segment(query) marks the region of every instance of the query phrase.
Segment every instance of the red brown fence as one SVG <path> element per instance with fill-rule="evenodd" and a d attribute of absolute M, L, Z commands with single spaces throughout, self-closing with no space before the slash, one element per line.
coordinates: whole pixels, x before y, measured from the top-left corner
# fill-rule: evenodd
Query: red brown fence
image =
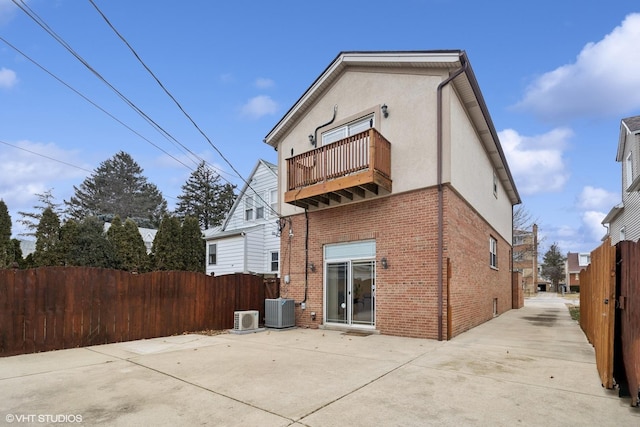
<path fill-rule="evenodd" d="M 640 242 L 635 243 L 628 241 L 623 241 L 616 244 L 618 255 L 618 269 L 619 287 L 616 307 L 619 309 L 619 314 L 622 357 L 626 374 L 627 383 L 634 405 L 638 405 L 638 391 L 640 391 Z"/>
<path fill-rule="evenodd" d="M 638 405 L 640 388 L 640 242 L 623 241 L 612 247 L 608 238 L 600 247 L 591 252 L 591 264 L 580 273 L 580 324 L 590 342 L 594 346 L 598 371 L 603 385 L 608 388 L 613 388 L 616 383 L 620 385 L 621 395 L 627 387 L 634 406 Z"/>
<path fill-rule="evenodd" d="M 261 320 L 264 316 L 265 285 L 261 276 L 237 274 L 214 277 L 198 273 L 177 271 L 136 274 L 116 270 L 80 267 L 48 267 L 28 270 L 0 270 L 0 356 L 4 356 L 164 336 L 210 329 L 218 330 L 233 328 L 233 312 L 237 310 L 259 310 Z"/>

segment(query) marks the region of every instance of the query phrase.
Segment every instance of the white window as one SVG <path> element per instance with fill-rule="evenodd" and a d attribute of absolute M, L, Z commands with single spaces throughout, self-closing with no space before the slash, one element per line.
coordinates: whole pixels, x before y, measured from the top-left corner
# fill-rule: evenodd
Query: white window
<path fill-rule="evenodd" d="M 273 272 L 277 272 L 279 268 L 279 252 L 275 251 L 270 253 L 270 261 L 271 271 Z"/>
<path fill-rule="evenodd" d="M 490 237 L 489 241 L 490 245 L 490 265 L 493 269 L 498 267 L 497 256 L 497 241 L 494 237 Z"/>
<path fill-rule="evenodd" d="M 364 131 L 374 126 L 374 118 L 373 114 L 357 120 L 337 128 L 327 131 L 322 134 L 322 146 L 337 141 Z"/>
<path fill-rule="evenodd" d="M 216 265 L 217 263 L 217 245 L 215 244 L 210 244 L 209 247 L 209 265 Z"/>
<path fill-rule="evenodd" d="M 498 192 L 498 180 L 495 171 L 493 173 L 493 193 L 496 198 L 497 198 Z"/>
<path fill-rule="evenodd" d="M 580 254 L 579 255 L 579 260 L 578 262 L 579 266 L 586 266 L 590 264 L 590 254 L 588 253 L 582 253 Z"/>
<path fill-rule="evenodd" d="M 627 156 L 625 164 L 626 182 L 626 188 L 629 188 L 633 182 L 634 175 L 633 170 L 633 156 L 631 151 Z"/>
<path fill-rule="evenodd" d="M 245 221 L 249 221 L 253 220 L 253 211 L 254 203 L 253 196 L 247 196 L 245 200 Z"/>

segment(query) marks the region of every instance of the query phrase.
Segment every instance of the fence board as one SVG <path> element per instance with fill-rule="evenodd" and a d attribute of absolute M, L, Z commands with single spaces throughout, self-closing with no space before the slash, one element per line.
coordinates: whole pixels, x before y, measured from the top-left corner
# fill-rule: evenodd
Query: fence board
<path fill-rule="evenodd" d="M 619 263 L 618 270 L 620 287 L 617 305 L 620 310 L 620 326 L 622 350 L 622 356 L 627 383 L 632 399 L 632 405 L 637 406 L 640 394 L 640 242 L 621 241 L 617 245 Z"/>
<path fill-rule="evenodd" d="M 581 287 L 580 298 L 580 324 L 590 342 L 594 347 L 596 355 L 596 363 L 603 387 L 610 388 L 614 387 L 613 371 L 615 310 L 616 250 L 607 239 L 601 246 L 591 252 L 591 264 L 580 273 L 580 283 Z"/>
<path fill-rule="evenodd" d="M 263 317 L 265 285 L 262 277 L 242 274 L 213 277 L 191 272 L 159 272 L 136 274 L 115 270 L 79 267 L 48 267 L 28 270 L 0 270 L 0 356 L 156 337 L 208 329 L 229 329 L 233 327 L 233 311 L 258 309 Z"/>

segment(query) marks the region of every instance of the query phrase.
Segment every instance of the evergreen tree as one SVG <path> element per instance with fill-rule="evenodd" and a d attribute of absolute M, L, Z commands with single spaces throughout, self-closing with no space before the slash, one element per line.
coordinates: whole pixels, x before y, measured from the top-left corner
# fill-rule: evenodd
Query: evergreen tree
<path fill-rule="evenodd" d="M 179 220 L 173 216 L 165 215 L 160 225 L 160 227 L 154 239 L 152 250 L 154 265 L 154 270 L 181 270 L 185 267 L 182 258 L 182 253 L 180 240 L 181 238 L 181 229 Z"/>
<path fill-rule="evenodd" d="M 75 246 L 78 240 L 79 233 L 78 228 L 78 224 L 74 219 L 69 219 L 61 226 L 59 234 L 59 240 L 57 246 L 57 252 L 62 265 L 75 265 L 76 250 Z"/>
<path fill-rule="evenodd" d="M 561 253 L 558 247 L 557 243 L 553 243 L 545 254 L 543 259 L 542 268 L 542 275 L 549 279 L 552 282 L 553 288 L 557 290 L 559 282 L 565 278 L 565 264 L 566 258 Z"/>
<path fill-rule="evenodd" d="M 22 269 L 26 268 L 26 262 L 23 258 L 23 252 L 22 252 L 20 240 L 16 239 L 11 239 L 11 241 L 13 248 L 13 259 L 14 261 L 13 266 L 17 266 L 18 268 Z"/>
<path fill-rule="evenodd" d="M 70 239 L 71 252 L 69 258 L 69 265 L 81 266 L 109 268 L 117 268 L 118 265 L 114 249 L 110 241 L 106 238 L 103 222 L 95 217 L 91 216 L 78 223 L 76 227 L 77 231 L 75 242 Z"/>
<path fill-rule="evenodd" d="M 184 264 L 184 270 L 205 273 L 205 268 L 206 246 L 197 219 L 193 217 L 186 217 L 182 225 L 181 232 L 182 256 Z"/>
<path fill-rule="evenodd" d="M 119 217 L 115 217 L 107 233 L 107 239 L 110 240 L 114 248 L 115 252 L 120 268 L 127 271 L 144 272 L 148 270 L 149 261 L 144 242 L 136 224 L 131 219 L 127 219 L 123 225 Z"/>
<path fill-rule="evenodd" d="M 21 236 L 27 236 L 34 237 L 43 212 L 46 208 L 50 208 L 53 212 L 57 214 L 59 219 L 62 220 L 63 216 L 63 211 L 61 208 L 62 203 L 55 203 L 55 198 L 52 193 L 53 189 L 49 189 L 43 193 L 36 193 L 39 204 L 36 204 L 33 208 L 35 212 L 30 212 L 18 211 L 18 213 L 22 218 L 17 221 L 20 224 L 26 228 L 27 232 L 20 233 Z"/>
<path fill-rule="evenodd" d="M 179 201 L 176 208 L 175 213 L 181 218 L 185 218 L 189 216 L 197 218 L 201 229 L 205 229 L 217 226 L 221 224 L 226 214 L 232 206 L 236 196 L 234 192 L 236 187 L 229 183 L 222 183 L 219 174 L 206 167 L 204 160 L 190 176 L 187 181 L 182 187 L 182 194 L 178 196 Z"/>
<path fill-rule="evenodd" d="M 72 218 L 80 220 L 88 216 L 96 216 L 106 220 L 110 220 L 117 215 L 123 218 L 131 218 L 141 226 L 157 227 L 163 215 L 167 210 L 167 204 L 161 193 L 155 185 L 148 182 L 141 167 L 137 164 L 129 154 L 121 151 L 113 157 L 101 163 L 92 175 L 84 180 L 80 187 L 74 186 L 75 194 L 66 202 L 68 215 Z"/>
<path fill-rule="evenodd" d="M 7 206 L 4 201 L 0 199 L 0 268 L 5 268 L 10 267 L 14 260 L 14 247 L 11 241 L 11 218 L 9 214 Z"/>
<path fill-rule="evenodd" d="M 58 216 L 51 208 L 46 208 L 43 212 L 36 233 L 36 247 L 33 256 L 34 262 L 36 267 L 59 265 L 62 261 L 59 255 L 57 245 L 59 241 L 60 223 Z"/>

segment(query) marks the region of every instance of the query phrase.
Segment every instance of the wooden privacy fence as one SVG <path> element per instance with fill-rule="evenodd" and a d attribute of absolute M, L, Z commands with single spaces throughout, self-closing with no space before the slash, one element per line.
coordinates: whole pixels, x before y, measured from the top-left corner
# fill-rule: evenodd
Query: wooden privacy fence
<path fill-rule="evenodd" d="M 28 270 L 0 270 L 0 356 L 4 356 L 164 336 L 210 329 L 218 330 L 233 328 L 235 310 L 260 310 L 260 320 L 264 315 L 265 285 L 261 276 L 236 274 L 213 277 L 199 273 L 176 271 L 135 274 L 117 270 L 80 267 L 48 267 Z"/>
<path fill-rule="evenodd" d="M 597 367 L 603 386 L 611 389 L 616 384 L 621 385 L 621 390 L 628 388 L 634 406 L 638 405 L 640 386 L 640 242 L 623 241 L 612 247 L 608 239 L 599 248 L 591 252 L 591 264 L 580 273 L 580 325 L 595 349 Z"/>

